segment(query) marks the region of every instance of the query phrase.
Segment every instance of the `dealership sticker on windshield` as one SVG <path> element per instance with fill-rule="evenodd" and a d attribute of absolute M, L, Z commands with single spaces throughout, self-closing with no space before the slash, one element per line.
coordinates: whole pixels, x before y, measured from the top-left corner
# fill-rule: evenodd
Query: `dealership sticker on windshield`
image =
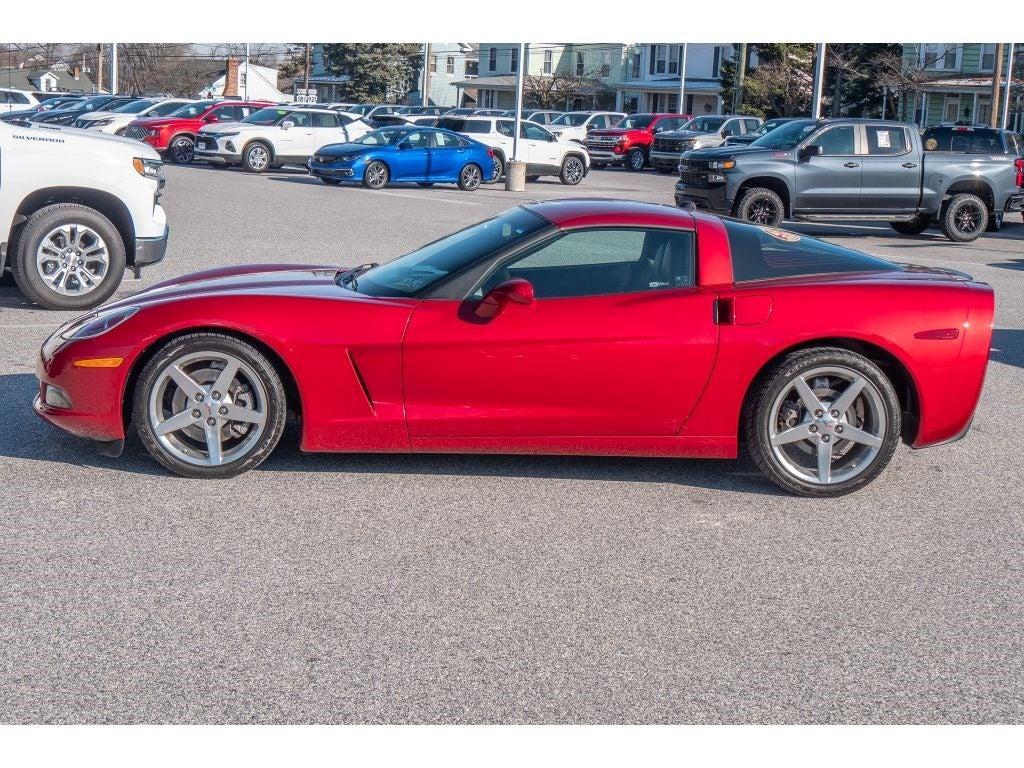
<path fill-rule="evenodd" d="M 800 235 L 796 233 L 780 229 L 770 227 L 760 226 L 759 229 L 775 239 L 785 242 L 792 243 L 798 242 L 802 239 Z"/>

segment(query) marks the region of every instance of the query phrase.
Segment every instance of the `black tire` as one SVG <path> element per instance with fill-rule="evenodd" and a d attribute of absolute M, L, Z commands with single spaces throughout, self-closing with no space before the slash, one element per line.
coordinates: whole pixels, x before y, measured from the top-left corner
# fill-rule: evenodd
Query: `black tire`
<path fill-rule="evenodd" d="M 364 186 L 369 189 L 381 189 L 386 186 L 389 180 L 389 171 L 386 165 L 380 161 L 373 161 L 365 168 L 362 182 Z"/>
<path fill-rule="evenodd" d="M 494 167 L 490 181 L 493 183 L 498 181 L 503 175 L 505 168 L 505 164 L 501 155 L 496 152 L 492 156 Z"/>
<path fill-rule="evenodd" d="M 182 134 L 172 138 L 168 145 L 166 155 L 169 162 L 176 164 L 190 164 L 195 158 L 195 154 L 194 150 L 195 146 L 193 137 L 186 134 Z"/>
<path fill-rule="evenodd" d="M 583 160 L 577 155 L 569 155 L 563 161 L 560 172 L 559 177 L 563 184 L 575 186 L 581 182 L 586 174 L 586 166 Z"/>
<path fill-rule="evenodd" d="M 48 309 L 65 310 L 84 310 L 100 305 L 112 295 L 120 284 L 126 264 L 126 251 L 120 233 L 109 219 L 94 209 L 79 204 L 61 203 L 42 208 L 30 217 L 18 235 L 16 248 L 10 261 L 14 279 L 22 293 L 31 301 Z M 45 238 L 54 230 L 65 225 L 81 225 L 91 228 L 103 239 L 107 256 L 106 270 L 96 287 L 78 295 L 63 295 L 47 285 L 37 263 L 36 255 Z"/>
<path fill-rule="evenodd" d="M 899 442 L 901 430 L 901 410 L 897 395 L 889 379 L 871 360 L 845 349 L 832 346 L 798 350 L 787 355 L 763 374 L 755 383 L 746 403 L 743 426 L 743 436 L 748 454 L 754 463 L 767 478 L 786 491 L 799 495 L 813 497 L 828 497 L 844 495 L 856 491 L 871 482 L 889 462 Z M 786 467 L 773 452 L 769 431 L 777 399 L 787 391 L 796 376 L 822 368 L 841 368 L 858 374 L 866 380 L 865 393 L 870 385 L 881 402 L 885 417 L 885 427 L 880 432 L 881 443 L 876 453 L 859 472 L 847 480 L 825 485 L 805 480 Z M 837 435 L 834 439 L 838 448 L 843 439 Z M 824 429 L 818 439 L 824 441 Z"/>
<path fill-rule="evenodd" d="M 765 188 L 750 188 L 745 191 L 736 207 L 736 216 L 745 221 L 765 226 L 777 227 L 782 223 L 785 212 L 785 206 L 780 196 L 772 190 Z"/>
<path fill-rule="evenodd" d="M 953 196 L 946 205 L 940 217 L 940 226 L 943 233 L 950 241 L 963 243 L 972 242 L 980 237 L 985 231 L 988 225 L 989 213 L 986 205 L 982 199 L 975 195 L 967 193 L 961 193 Z"/>
<path fill-rule="evenodd" d="M 468 163 L 460 172 L 458 182 L 459 188 L 464 191 L 474 191 L 480 188 L 483 181 L 483 171 L 480 166 L 474 163 Z"/>
<path fill-rule="evenodd" d="M 243 340 L 224 334 L 203 332 L 188 334 L 172 339 L 161 346 L 143 368 L 136 384 L 132 405 L 132 417 L 137 433 L 150 455 L 163 466 L 178 475 L 190 478 L 221 478 L 232 477 L 255 467 L 267 458 L 279 441 L 284 429 L 287 413 L 287 402 L 285 389 L 275 366 L 262 352 Z M 151 392 L 160 375 L 171 363 L 187 354 L 218 351 L 228 353 L 242 360 L 259 378 L 267 393 L 265 424 L 263 432 L 250 448 L 234 460 L 217 466 L 198 466 L 179 459 L 160 442 L 149 420 L 149 400 Z"/>
<path fill-rule="evenodd" d="M 256 140 L 251 142 L 244 147 L 242 154 L 242 166 L 244 170 L 250 173 L 264 173 L 271 167 L 273 155 L 271 148 L 263 141 Z"/>
<path fill-rule="evenodd" d="M 931 220 L 929 216 L 925 215 L 918 215 L 912 221 L 894 222 L 890 223 L 891 227 L 898 233 L 902 235 L 917 235 L 926 231 L 931 224 Z"/>
<path fill-rule="evenodd" d="M 540 179 L 540 175 L 528 175 L 525 177 L 526 181 L 531 183 L 536 182 Z"/>
<path fill-rule="evenodd" d="M 626 169 L 635 172 L 639 172 L 644 170 L 647 161 L 645 153 L 642 148 L 634 147 L 628 151 L 625 157 L 625 165 Z"/>

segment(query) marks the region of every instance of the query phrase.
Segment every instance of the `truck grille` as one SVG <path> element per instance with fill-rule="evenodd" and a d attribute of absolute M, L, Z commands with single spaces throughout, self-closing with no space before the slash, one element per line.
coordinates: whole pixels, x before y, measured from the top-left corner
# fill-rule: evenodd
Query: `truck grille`
<path fill-rule="evenodd" d="M 124 136 L 131 139 L 142 140 L 147 136 L 147 129 L 142 126 L 130 125 L 125 129 Z"/>
<path fill-rule="evenodd" d="M 659 137 L 654 139 L 652 150 L 656 152 L 672 153 L 671 152 L 681 153 L 691 148 L 693 143 L 693 139 L 683 139 Z"/>
<path fill-rule="evenodd" d="M 695 161 L 691 160 L 681 164 L 682 169 L 679 176 L 682 183 L 689 186 L 700 187 L 705 187 L 709 186 L 709 181 L 708 177 L 709 169 L 709 162 L 697 160 Z"/>
<path fill-rule="evenodd" d="M 613 148 L 618 139 L 613 137 L 594 137 L 586 139 L 586 146 L 590 149 L 605 150 Z"/>

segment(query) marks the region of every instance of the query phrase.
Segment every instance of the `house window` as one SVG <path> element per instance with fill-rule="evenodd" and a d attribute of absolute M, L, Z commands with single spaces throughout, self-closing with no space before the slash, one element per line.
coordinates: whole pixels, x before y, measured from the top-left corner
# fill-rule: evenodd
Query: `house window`
<path fill-rule="evenodd" d="M 553 55 L 551 50 L 544 50 L 543 73 L 546 74 L 552 74 L 552 65 Z"/>
<path fill-rule="evenodd" d="M 489 71 L 494 72 L 497 68 L 497 48 L 492 46 L 489 50 Z"/>
<path fill-rule="evenodd" d="M 511 50 L 511 58 L 510 71 L 517 74 L 519 66 L 519 51 L 518 47 L 513 47 Z"/>
<path fill-rule="evenodd" d="M 667 50 L 668 46 L 664 45 L 657 45 L 655 48 L 655 74 L 665 74 L 667 67 Z"/>
<path fill-rule="evenodd" d="M 642 59 L 642 55 L 640 51 L 634 51 L 631 68 L 631 79 L 639 79 L 641 75 Z"/>
<path fill-rule="evenodd" d="M 429 60 L 429 73 L 432 74 L 436 73 L 437 67 L 437 57 L 431 57 Z"/>
<path fill-rule="evenodd" d="M 455 74 L 455 56 L 446 56 L 446 74 L 451 75 Z"/>
<path fill-rule="evenodd" d="M 712 74 L 712 78 L 716 79 L 720 77 L 720 72 L 722 56 L 722 46 L 715 46 L 713 53 Z"/>
<path fill-rule="evenodd" d="M 585 69 L 584 70 L 585 64 L 584 54 L 581 50 L 576 53 L 576 76 L 583 76 Z"/>
<path fill-rule="evenodd" d="M 958 47 L 956 43 L 938 43 L 936 44 L 926 44 L 924 48 L 924 60 L 923 64 L 925 69 L 936 70 L 956 70 L 958 62 Z"/>
<path fill-rule="evenodd" d="M 604 51 L 602 55 L 602 63 L 600 71 L 600 76 L 604 78 L 610 77 L 611 73 L 611 55 L 610 51 Z"/>
<path fill-rule="evenodd" d="M 495 90 L 486 89 L 481 91 L 481 99 L 483 108 L 495 108 Z"/>
<path fill-rule="evenodd" d="M 668 70 L 669 74 L 679 74 L 679 62 L 680 46 L 669 46 L 669 53 Z"/>
<path fill-rule="evenodd" d="M 980 71 L 985 72 L 992 72 L 994 69 L 995 55 L 995 49 L 996 45 L 992 43 L 981 45 L 980 60 Z"/>

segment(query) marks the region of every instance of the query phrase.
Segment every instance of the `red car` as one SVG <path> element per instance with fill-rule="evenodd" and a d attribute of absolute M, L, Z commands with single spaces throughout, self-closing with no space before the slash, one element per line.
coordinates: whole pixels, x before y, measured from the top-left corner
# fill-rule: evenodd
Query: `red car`
<path fill-rule="evenodd" d="M 238 121 L 259 109 L 266 107 L 270 102 L 254 101 L 249 102 L 215 99 L 190 103 L 165 116 L 135 120 L 126 127 L 124 135 L 128 138 L 144 141 L 173 163 L 187 164 L 193 162 L 195 140 L 200 128 L 209 123 Z"/>
<path fill-rule="evenodd" d="M 117 454 L 131 424 L 157 462 L 186 477 L 226 477 L 263 462 L 280 439 L 289 409 L 301 420 L 301 450 L 311 452 L 473 452 L 734 458 L 743 443 L 768 478 L 794 493 L 821 496 L 844 494 L 868 483 L 888 462 L 901 438 L 918 448 L 955 440 L 967 431 L 982 388 L 993 321 L 993 291 L 965 274 L 939 269 L 898 265 L 802 235 L 659 205 L 606 200 L 567 200 L 526 204 L 432 243 L 387 264 L 340 270 L 330 266 L 264 265 L 206 271 L 159 285 L 59 328 L 41 348 L 37 410 L 44 418 Z"/>
<path fill-rule="evenodd" d="M 627 169 L 634 171 L 642 171 L 648 162 L 648 154 L 656 134 L 665 131 L 677 130 L 692 119 L 691 115 L 671 113 L 637 113 L 625 117 L 612 128 L 591 130 L 587 135 L 585 142 L 594 168 L 600 168 L 612 164 L 624 164 Z"/>

